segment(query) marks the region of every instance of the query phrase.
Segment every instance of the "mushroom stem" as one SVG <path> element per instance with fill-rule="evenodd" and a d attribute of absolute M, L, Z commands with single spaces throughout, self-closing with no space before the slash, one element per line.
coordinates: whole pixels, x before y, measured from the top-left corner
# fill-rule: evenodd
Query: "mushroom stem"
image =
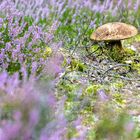
<path fill-rule="evenodd" d="M 125 52 L 124 48 L 123 48 L 120 40 L 116 41 L 111 41 L 106 44 L 109 49 L 108 54 L 113 60 L 117 61 L 121 61 L 124 57 Z"/>
<path fill-rule="evenodd" d="M 114 48 L 115 46 L 115 50 L 116 49 L 121 52 L 124 50 L 122 46 L 122 44 L 120 40 L 116 40 L 118 41 L 112 41 L 108 43 L 110 44 L 108 44 L 112 51 Z"/>

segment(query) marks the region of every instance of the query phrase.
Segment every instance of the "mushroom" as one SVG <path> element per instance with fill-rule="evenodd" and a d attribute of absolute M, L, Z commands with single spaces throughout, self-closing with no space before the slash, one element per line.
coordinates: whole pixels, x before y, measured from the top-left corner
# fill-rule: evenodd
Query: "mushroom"
<path fill-rule="evenodd" d="M 123 50 L 122 46 L 121 41 L 122 40 L 129 38 L 131 38 L 133 36 L 137 35 L 138 31 L 134 26 L 124 23 L 120 22 L 111 22 L 113 23 L 108 23 L 101 26 L 97 28 L 95 32 L 93 33 L 92 34 L 90 38 L 93 40 L 98 42 L 99 41 L 103 41 L 107 44 L 106 45 L 111 47 L 111 48 L 116 46 L 117 48 L 118 46 L 119 50 Z"/>

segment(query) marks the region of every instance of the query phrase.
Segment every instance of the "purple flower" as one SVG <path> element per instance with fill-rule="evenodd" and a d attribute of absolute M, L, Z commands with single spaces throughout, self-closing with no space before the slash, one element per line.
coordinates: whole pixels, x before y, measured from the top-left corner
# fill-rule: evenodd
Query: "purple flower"
<path fill-rule="evenodd" d="M 37 124 L 39 120 L 39 110 L 35 109 L 31 111 L 29 115 L 29 120 L 30 124 L 29 124 L 31 128 L 35 127 Z"/>
<path fill-rule="evenodd" d="M 57 77 L 59 73 L 63 72 L 62 71 L 62 69 L 61 65 L 63 61 L 63 57 L 60 55 L 56 55 L 54 56 L 50 59 L 47 60 L 47 64 L 45 70 L 46 68 L 46 73 L 51 74 L 49 75 L 53 76 Z"/>
<path fill-rule="evenodd" d="M 136 13 L 140 7 L 140 0 L 137 0 L 134 6 L 134 9 Z"/>
<path fill-rule="evenodd" d="M 5 46 L 6 51 L 10 51 L 12 47 L 11 43 L 7 42 L 9 43 L 6 43 L 6 48 Z"/>
<path fill-rule="evenodd" d="M 36 73 L 37 69 L 38 65 L 37 67 L 37 62 L 33 62 L 32 64 L 32 68 L 31 72 L 32 74 Z"/>
<path fill-rule="evenodd" d="M 0 28 L 2 28 L 3 24 L 3 20 L 4 19 L 0 18 Z"/>
<path fill-rule="evenodd" d="M 135 127 L 135 126 L 134 122 L 127 122 L 124 127 L 125 127 L 125 129 L 127 133 L 131 133 Z"/>
<path fill-rule="evenodd" d="M 4 90 L 5 88 L 6 81 L 8 76 L 8 73 L 6 72 L 4 72 L 0 74 L 0 89 Z"/>
<path fill-rule="evenodd" d="M 104 101 L 108 101 L 109 98 L 106 94 L 104 90 L 100 90 L 96 93 L 98 93 L 99 100 Z"/>
<path fill-rule="evenodd" d="M 21 123 L 19 122 L 15 123 L 11 124 L 13 123 L 6 123 L 6 124 L 1 127 L 3 127 L 1 137 L 2 139 L 0 140 L 5 140 L 16 139 L 17 138 L 17 134 L 20 134 L 21 127 Z"/>

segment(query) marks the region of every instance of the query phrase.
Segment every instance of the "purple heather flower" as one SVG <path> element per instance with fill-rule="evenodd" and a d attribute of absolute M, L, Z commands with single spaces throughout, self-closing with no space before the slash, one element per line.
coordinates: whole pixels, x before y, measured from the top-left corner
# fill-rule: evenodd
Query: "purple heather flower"
<path fill-rule="evenodd" d="M 124 126 L 127 133 L 131 133 L 135 127 L 135 126 L 134 122 L 126 122 L 128 123 L 124 125 L 126 126 Z"/>
<path fill-rule="evenodd" d="M 21 122 L 17 122 L 15 123 L 11 124 L 13 123 L 6 123 L 6 124 L 1 127 L 3 127 L 1 137 L 0 135 L 1 139 L 1 140 L 5 140 L 16 139 L 17 138 L 17 134 L 20 134 L 21 126 Z"/>
<path fill-rule="evenodd" d="M 134 9 L 136 13 L 140 7 L 140 0 L 137 0 L 134 6 Z"/>
<path fill-rule="evenodd" d="M 108 9 L 110 6 L 111 0 L 106 0 L 105 3 L 104 7 L 105 5 L 105 9 Z"/>
<path fill-rule="evenodd" d="M 1 51 L 0 56 L 0 60 L 3 60 L 4 58 L 4 54 L 5 56 L 4 51 Z"/>
<path fill-rule="evenodd" d="M 56 53 L 52 58 L 47 60 L 46 70 L 46 74 L 47 73 L 53 76 L 57 77 L 59 74 L 60 73 L 62 72 L 62 68 L 61 65 L 63 61 L 63 56 L 59 54 Z"/>
<path fill-rule="evenodd" d="M 121 0 L 119 0 L 117 4 L 117 8 L 119 8 L 123 1 Z"/>
<path fill-rule="evenodd" d="M 129 10 L 132 6 L 132 0 L 128 0 L 128 4 L 127 7 Z"/>
<path fill-rule="evenodd" d="M 73 123 L 75 129 L 76 127 L 77 132 L 79 136 L 77 138 L 73 138 L 70 140 L 85 140 L 86 139 L 87 129 L 86 127 L 82 125 L 82 118 L 80 117 L 75 121 Z"/>
<path fill-rule="evenodd" d="M 4 72 L 0 74 L 0 89 L 4 90 L 6 82 L 8 76 L 7 72 Z"/>
<path fill-rule="evenodd" d="M 108 101 L 108 99 L 109 99 L 104 90 L 100 90 L 96 93 L 98 93 L 99 100 L 104 101 Z"/>
<path fill-rule="evenodd" d="M 30 117 L 29 120 L 30 123 L 29 124 L 31 128 L 36 126 L 39 120 L 39 110 L 35 109 L 34 109 L 30 112 L 29 117 Z"/>
<path fill-rule="evenodd" d="M 24 54 L 19 54 L 18 59 L 20 64 L 23 64 L 25 57 L 24 59 Z"/>
<path fill-rule="evenodd" d="M 54 108 L 56 104 L 56 102 L 57 102 L 55 97 L 53 93 L 53 91 L 50 91 L 47 97 L 46 101 L 47 105 L 48 105 L 52 108 Z M 53 85 L 56 83 L 52 82 L 52 86 L 51 86 L 53 89 Z"/>
<path fill-rule="evenodd" d="M 27 76 L 28 74 L 27 73 L 26 66 L 23 64 L 20 70 L 20 72 L 21 72 L 23 77 L 23 81 L 26 82 L 27 80 Z"/>
<path fill-rule="evenodd" d="M 19 83 L 18 79 L 18 75 L 16 74 L 14 74 L 10 79 L 7 73 L 5 72 L 1 74 L 0 79 L 1 80 L 0 85 L 0 89 L 1 89 L 9 94 L 13 94 L 14 92 L 14 91 L 18 85 Z"/>
<path fill-rule="evenodd" d="M 89 26 L 91 26 L 89 27 L 94 29 L 96 26 L 95 21 L 96 23 L 96 19 L 93 19 L 95 20 L 91 21 Z"/>
<path fill-rule="evenodd" d="M 36 73 L 37 69 L 37 62 L 32 62 L 32 68 L 31 72 L 32 74 Z"/>
<path fill-rule="evenodd" d="M 1 17 L 0 19 L 0 28 L 2 28 L 3 23 L 3 19 Z"/>
<path fill-rule="evenodd" d="M 15 121 L 20 121 L 22 116 L 22 115 L 20 111 L 16 111 L 15 113 L 14 111 L 13 118 Z"/>
<path fill-rule="evenodd" d="M 11 43 L 9 42 L 7 43 L 6 44 L 6 48 L 5 46 L 6 51 L 9 51 L 12 47 Z"/>

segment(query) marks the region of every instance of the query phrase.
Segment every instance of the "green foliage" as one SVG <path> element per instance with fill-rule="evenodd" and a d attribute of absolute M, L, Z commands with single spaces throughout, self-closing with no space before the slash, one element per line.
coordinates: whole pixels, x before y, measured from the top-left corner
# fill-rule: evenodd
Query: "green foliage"
<path fill-rule="evenodd" d="M 136 52 L 134 50 L 127 48 L 125 48 L 126 57 L 127 57 L 135 56 Z M 126 59 L 127 59 L 128 58 L 126 58 Z"/>
<path fill-rule="evenodd" d="M 30 26 L 34 23 L 34 19 L 32 17 L 28 16 L 24 16 L 24 20 L 27 24 L 28 22 L 28 25 L 26 29 L 28 29 L 28 26 Z"/>
<path fill-rule="evenodd" d="M 104 113 L 102 117 L 102 118 L 98 123 L 96 129 L 96 135 L 95 139 L 102 140 L 102 139 L 115 140 L 117 139 L 122 140 L 120 139 L 125 140 L 134 140 L 133 137 L 132 133 L 124 133 L 125 129 L 124 125 L 126 125 L 129 121 L 129 120 L 128 116 L 124 113 L 122 113 L 118 114 L 120 115 L 114 116 L 116 114 L 113 114 L 107 110 L 106 111 L 105 115 Z"/>
<path fill-rule="evenodd" d="M 101 88 L 101 85 L 97 84 L 99 85 L 92 85 L 88 86 L 86 90 L 85 89 L 85 94 L 90 95 L 96 95 L 97 91 Z"/>
<path fill-rule="evenodd" d="M 85 66 L 82 62 L 78 61 L 80 60 L 72 59 L 70 65 L 71 67 L 69 68 L 73 71 L 76 70 L 82 72 L 86 70 L 86 64 Z"/>
<path fill-rule="evenodd" d="M 17 62 L 14 63 L 13 61 L 13 63 L 11 62 L 8 67 L 7 70 L 9 73 L 10 74 L 14 74 L 15 72 L 19 72 L 19 71 L 21 67 L 19 63 Z"/>
<path fill-rule="evenodd" d="M 117 93 L 113 94 L 113 97 L 115 101 L 119 106 L 124 107 L 126 103 L 126 102 L 123 98 L 121 93 Z"/>
<path fill-rule="evenodd" d="M 74 9 L 70 9 L 68 8 L 63 14 L 61 19 L 60 17 L 60 20 L 61 24 L 57 30 L 56 35 L 58 39 L 63 40 L 63 41 L 65 45 L 64 46 L 68 49 L 73 49 L 79 47 L 77 46 L 82 46 L 84 43 L 87 44 L 87 40 L 90 40 L 86 37 L 89 37 L 93 30 L 93 29 L 90 28 L 90 23 L 94 18 L 94 13 L 88 9 L 86 8 L 80 9 L 82 10 L 77 11 Z M 74 14 L 77 13 L 78 11 L 78 14 Z M 88 15 L 88 16 L 85 15 L 89 14 Z M 60 36 L 57 36 L 58 35 Z"/>
<path fill-rule="evenodd" d="M 37 39 L 34 41 L 33 41 L 36 36 L 37 32 L 37 28 L 31 29 L 33 31 L 29 31 L 29 27 L 30 28 L 33 28 L 33 18 L 28 16 L 28 17 L 21 18 L 13 17 L 11 22 L 10 24 L 7 18 L 2 19 L 4 20 L 4 21 L 1 28 L 0 29 L 1 37 L 0 35 L 0 40 L 2 40 L 0 45 L 0 49 L 3 49 L 4 51 L 4 56 L 3 61 L 8 65 L 6 69 L 9 73 L 10 74 L 14 74 L 15 72 L 19 72 L 20 74 L 21 66 L 22 64 L 26 65 L 28 75 L 30 75 L 32 67 L 33 59 L 38 63 L 39 63 L 39 59 L 41 58 L 45 59 L 51 55 L 52 51 L 52 49 L 46 45 L 45 41 L 42 39 Z M 41 64 L 38 68 L 38 71 L 37 69 L 36 74 L 38 74 L 41 72 L 42 68 Z M 11 29 L 12 30 L 19 33 L 17 34 L 17 35 L 13 37 L 11 33 Z M 9 47 L 7 51 L 6 49 L 6 46 L 9 42 L 10 45 L 10 49 Z M 21 63 L 19 60 L 20 58 L 23 59 L 24 63 L 23 61 L 21 65 Z M 35 49 L 39 49 L 38 53 L 37 51 L 36 53 Z M 26 39 L 26 35 L 28 36 L 29 33 L 29 37 L 27 38 Z M 21 27 L 21 31 L 19 32 L 18 31 Z M 22 58 L 19 56 L 23 54 Z M 20 47 L 20 49 L 15 47 Z M 19 51 L 16 52 L 16 49 L 17 50 Z M 13 59 L 13 55 L 15 55 L 14 57 Z M 24 23 L 25 26 L 23 26 Z M 19 41 L 21 40 L 22 42 Z M 30 45 L 30 49 L 29 47 Z"/>
<path fill-rule="evenodd" d="M 140 63 L 133 63 L 132 65 L 133 69 L 137 71 L 139 75 L 140 73 Z"/>
<path fill-rule="evenodd" d="M 118 90 L 123 88 L 125 84 L 121 81 L 120 82 L 116 82 L 112 84 L 113 88 L 114 86 L 116 90 L 117 88 Z"/>

